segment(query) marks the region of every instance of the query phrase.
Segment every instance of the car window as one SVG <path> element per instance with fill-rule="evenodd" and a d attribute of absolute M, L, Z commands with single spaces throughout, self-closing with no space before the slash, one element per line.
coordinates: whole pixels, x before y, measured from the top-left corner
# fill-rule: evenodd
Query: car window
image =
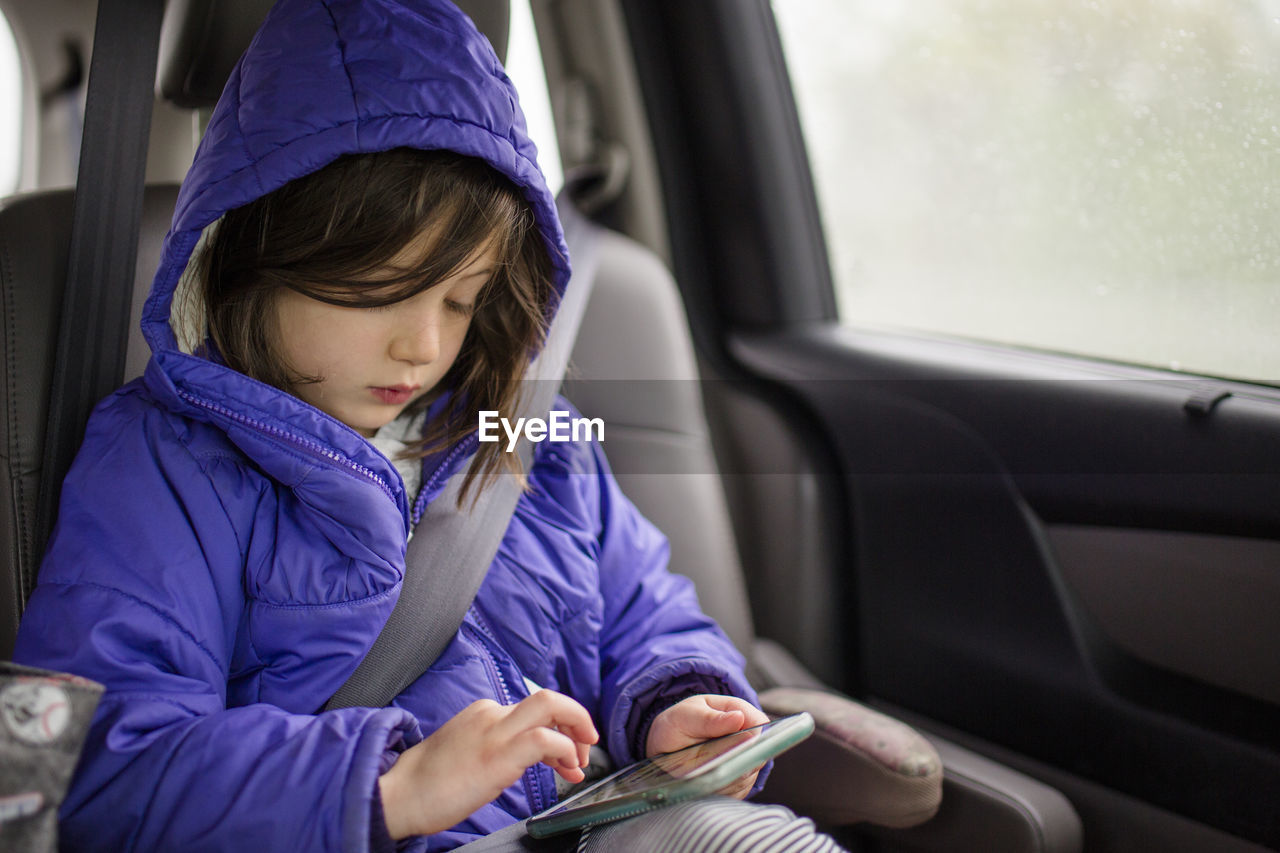
<path fill-rule="evenodd" d="M 2 11 L 0 11 L 0 196 L 11 194 L 17 189 L 20 172 L 22 118 L 22 82 L 20 61 L 12 29 Z"/>
<path fill-rule="evenodd" d="M 1271 2 L 1015 0 L 923 0 L 883 4 L 870 0 L 772 0 L 808 143 L 844 323 L 947 334 L 1188 371 L 1275 382 L 1280 358 L 1280 187 L 1274 179 L 1280 164 L 1280 7 Z"/>
<path fill-rule="evenodd" d="M 563 173 L 556 137 L 546 78 L 528 0 L 515 0 L 511 4 L 511 21 L 506 70 L 517 88 L 530 135 L 538 150 L 538 158 L 552 193 L 557 192 L 563 184 Z"/>

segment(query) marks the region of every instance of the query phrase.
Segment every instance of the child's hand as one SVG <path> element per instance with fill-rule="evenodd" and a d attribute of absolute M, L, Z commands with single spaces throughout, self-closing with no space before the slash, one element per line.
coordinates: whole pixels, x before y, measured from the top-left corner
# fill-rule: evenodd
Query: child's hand
<path fill-rule="evenodd" d="M 687 698 L 660 713 L 651 724 L 646 743 L 646 757 L 677 750 L 705 740 L 733 733 L 749 727 L 769 722 L 769 718 L 762 711 L 743 699 L 731 696 L 704 694 Z M 759 768 L 740 779 L 722 793 L 740 799 L 747 795 L 754 784 Z"/>
<path fill-rule="evenodd" d="M 550 690 L 542 690 L 517 704 L 505 706 L 483 699 L 468 706 L 426 739 L 405 751 L 378 781 L 387 828 L 394 839 L 438 832 L 453 826 L 496 797 L 534 763 L 544 762 L 569 782 L 581 782 L 591 746 L 599 738 L 588 712 L 575 700 Z"/>

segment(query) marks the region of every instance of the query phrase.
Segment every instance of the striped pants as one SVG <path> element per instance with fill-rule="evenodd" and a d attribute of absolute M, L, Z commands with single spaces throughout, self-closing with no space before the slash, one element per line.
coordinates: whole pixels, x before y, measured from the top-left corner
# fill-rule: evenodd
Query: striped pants
<path fill-rule="evenodd" d="M 799 853 L 843 853 L 844 849 L 830 837 L 818 831 L 809 819 L 797 817 L 783 806 L 757 804 L 724 797 L 710 797 L 663 808 L 635 817 L 586 829 L 578 837 L 571 833 L 560 837 L 540 840 L 530 839 L 519 824 L 462 847 L 463 853 L 523 853 L 528 850 L 543 853 L 626 853 L 631 850 L 646 853 Z"/>

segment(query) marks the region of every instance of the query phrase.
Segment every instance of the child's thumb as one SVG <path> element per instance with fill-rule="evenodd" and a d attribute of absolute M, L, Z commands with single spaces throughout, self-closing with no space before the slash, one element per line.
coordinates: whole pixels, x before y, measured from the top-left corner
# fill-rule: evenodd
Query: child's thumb
<path fill-rule="evenodd" d="M 742 729 L 746 722 L 744 713 L 738 709 L 720 710 L 708 706 L 701 720 L 704 727 L 703 736 L 708 737 L 714 737 L 733 733 Z"/>

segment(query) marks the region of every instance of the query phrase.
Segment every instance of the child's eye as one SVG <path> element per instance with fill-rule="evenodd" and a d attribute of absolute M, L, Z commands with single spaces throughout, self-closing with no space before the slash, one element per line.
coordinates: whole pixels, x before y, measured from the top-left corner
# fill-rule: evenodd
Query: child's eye
<path fill-rule="evenodd" d="M 470 316 L 474 309 L 474 305 L 465 304 L 452 300 L 446 298 L 445 303 L 446 308 L 450 311 L 461 316 Z"/>

